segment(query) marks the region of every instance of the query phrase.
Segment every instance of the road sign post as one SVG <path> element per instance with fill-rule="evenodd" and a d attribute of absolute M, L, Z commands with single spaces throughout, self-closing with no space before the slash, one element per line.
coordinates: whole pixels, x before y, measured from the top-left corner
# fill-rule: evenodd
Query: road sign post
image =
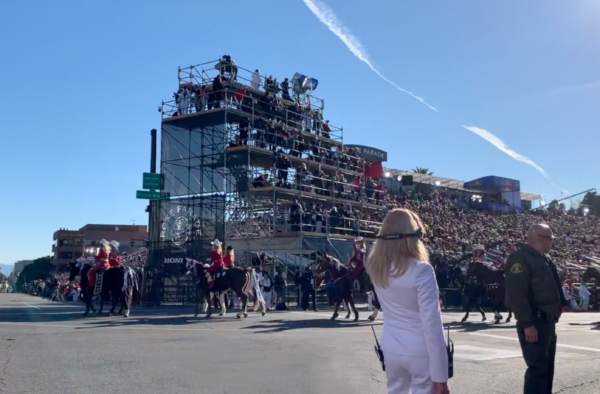
<path fill-rule="evenodd" d="M 143 173 L 143 189 L 156 190 L 161 190 L 162 188 L 162 174 L 150 173 Z"/>

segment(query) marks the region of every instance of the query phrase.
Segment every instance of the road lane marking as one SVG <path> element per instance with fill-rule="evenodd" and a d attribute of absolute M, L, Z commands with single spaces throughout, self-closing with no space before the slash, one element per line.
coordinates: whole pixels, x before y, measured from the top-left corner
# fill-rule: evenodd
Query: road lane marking
<path fill-rule="evenodd" d="M 600 349 L 579 346 L 564 344 L 557 343 L 557 346 L 560 347 L 581 350 L 583 350 L 600 353 Z M 486 337 L 495 338 L 515 341 L 519 341 L 519 339 L 518 338 L 514 338 L 496 335 L 479 333 L 468 333 L 466 334 L 473 335 Z"/>
<path fill-rule="evenodd" d="M 39 309 L 37 310 L 42 309 L 38 307 L 33 305 L 29 304 L 23 302 L 23 304 L 32 308 Z"/>

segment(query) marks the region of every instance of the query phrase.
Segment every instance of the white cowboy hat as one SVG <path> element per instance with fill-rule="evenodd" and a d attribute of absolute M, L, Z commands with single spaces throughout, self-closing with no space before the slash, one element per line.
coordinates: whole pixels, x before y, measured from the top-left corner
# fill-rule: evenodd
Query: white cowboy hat
<path fill-rule="evenodd" d="M 114 240 L 110 242 L 110 245 L 113 247 L 118 249 L 120 245 L 116 240 Z"/>
<path fill-rule="evenodd" d="M 358 236 L 355 240 L 355 242 L 361 242 L 365 239 L 361 236 Z"/>
<path fill-rule="evenodd" d="M 217 239 L 216 239 L 212 242 L 210 243 L 214 246 L 222 246 L 222 243 Z"/>
<path fill-rule="evenodd" d="M 103 239 L 100 241 L 101 246 L 102 245 L 106 245 L 108 246 L 109 244 L 107 240 Z"/>

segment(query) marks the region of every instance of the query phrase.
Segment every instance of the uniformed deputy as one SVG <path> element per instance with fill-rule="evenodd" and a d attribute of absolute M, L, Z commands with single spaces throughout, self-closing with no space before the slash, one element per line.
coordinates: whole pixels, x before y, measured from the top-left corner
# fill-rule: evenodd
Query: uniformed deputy
<path fill-rule="evenodd" d="M 547 224 L 535 224 L 529 230 L 527 236 L 527 244 L 520 245 L 518 250 L 514 252 L 509 256 L 505 270 L 506 282 L 506 303 L 513 311 L 517 320 L 517 331 L 524 359 L 528 368 L 525 375 L 524 394 L 551 394 L 552 390 L 557 337 L 556 336 L 555 325 L 565 308 L 566 304 L 555 264 L 545 255 L 551 250 L 553 237 L 552 231 Z"/>

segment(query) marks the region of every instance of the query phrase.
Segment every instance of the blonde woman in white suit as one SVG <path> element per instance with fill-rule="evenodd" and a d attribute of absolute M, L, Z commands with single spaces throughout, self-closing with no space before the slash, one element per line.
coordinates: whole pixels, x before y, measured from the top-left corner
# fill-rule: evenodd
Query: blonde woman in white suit
<path fill-rule="evenodd" d="M 439 295 L 434 270 L 430 264 L 426 247 L 421 239 L 425 229 L 419 217 L 414 213 L 405 209 L 394 209 L 388 213 L 383 223 L 375 244 L 369 256 L 366 268 L 384 312 L 384 322 L 381 344 L 385 359 L 388 393 L 393 394 L 448 394 L 448 357 L 445 343 L 439 303 Z"/>

